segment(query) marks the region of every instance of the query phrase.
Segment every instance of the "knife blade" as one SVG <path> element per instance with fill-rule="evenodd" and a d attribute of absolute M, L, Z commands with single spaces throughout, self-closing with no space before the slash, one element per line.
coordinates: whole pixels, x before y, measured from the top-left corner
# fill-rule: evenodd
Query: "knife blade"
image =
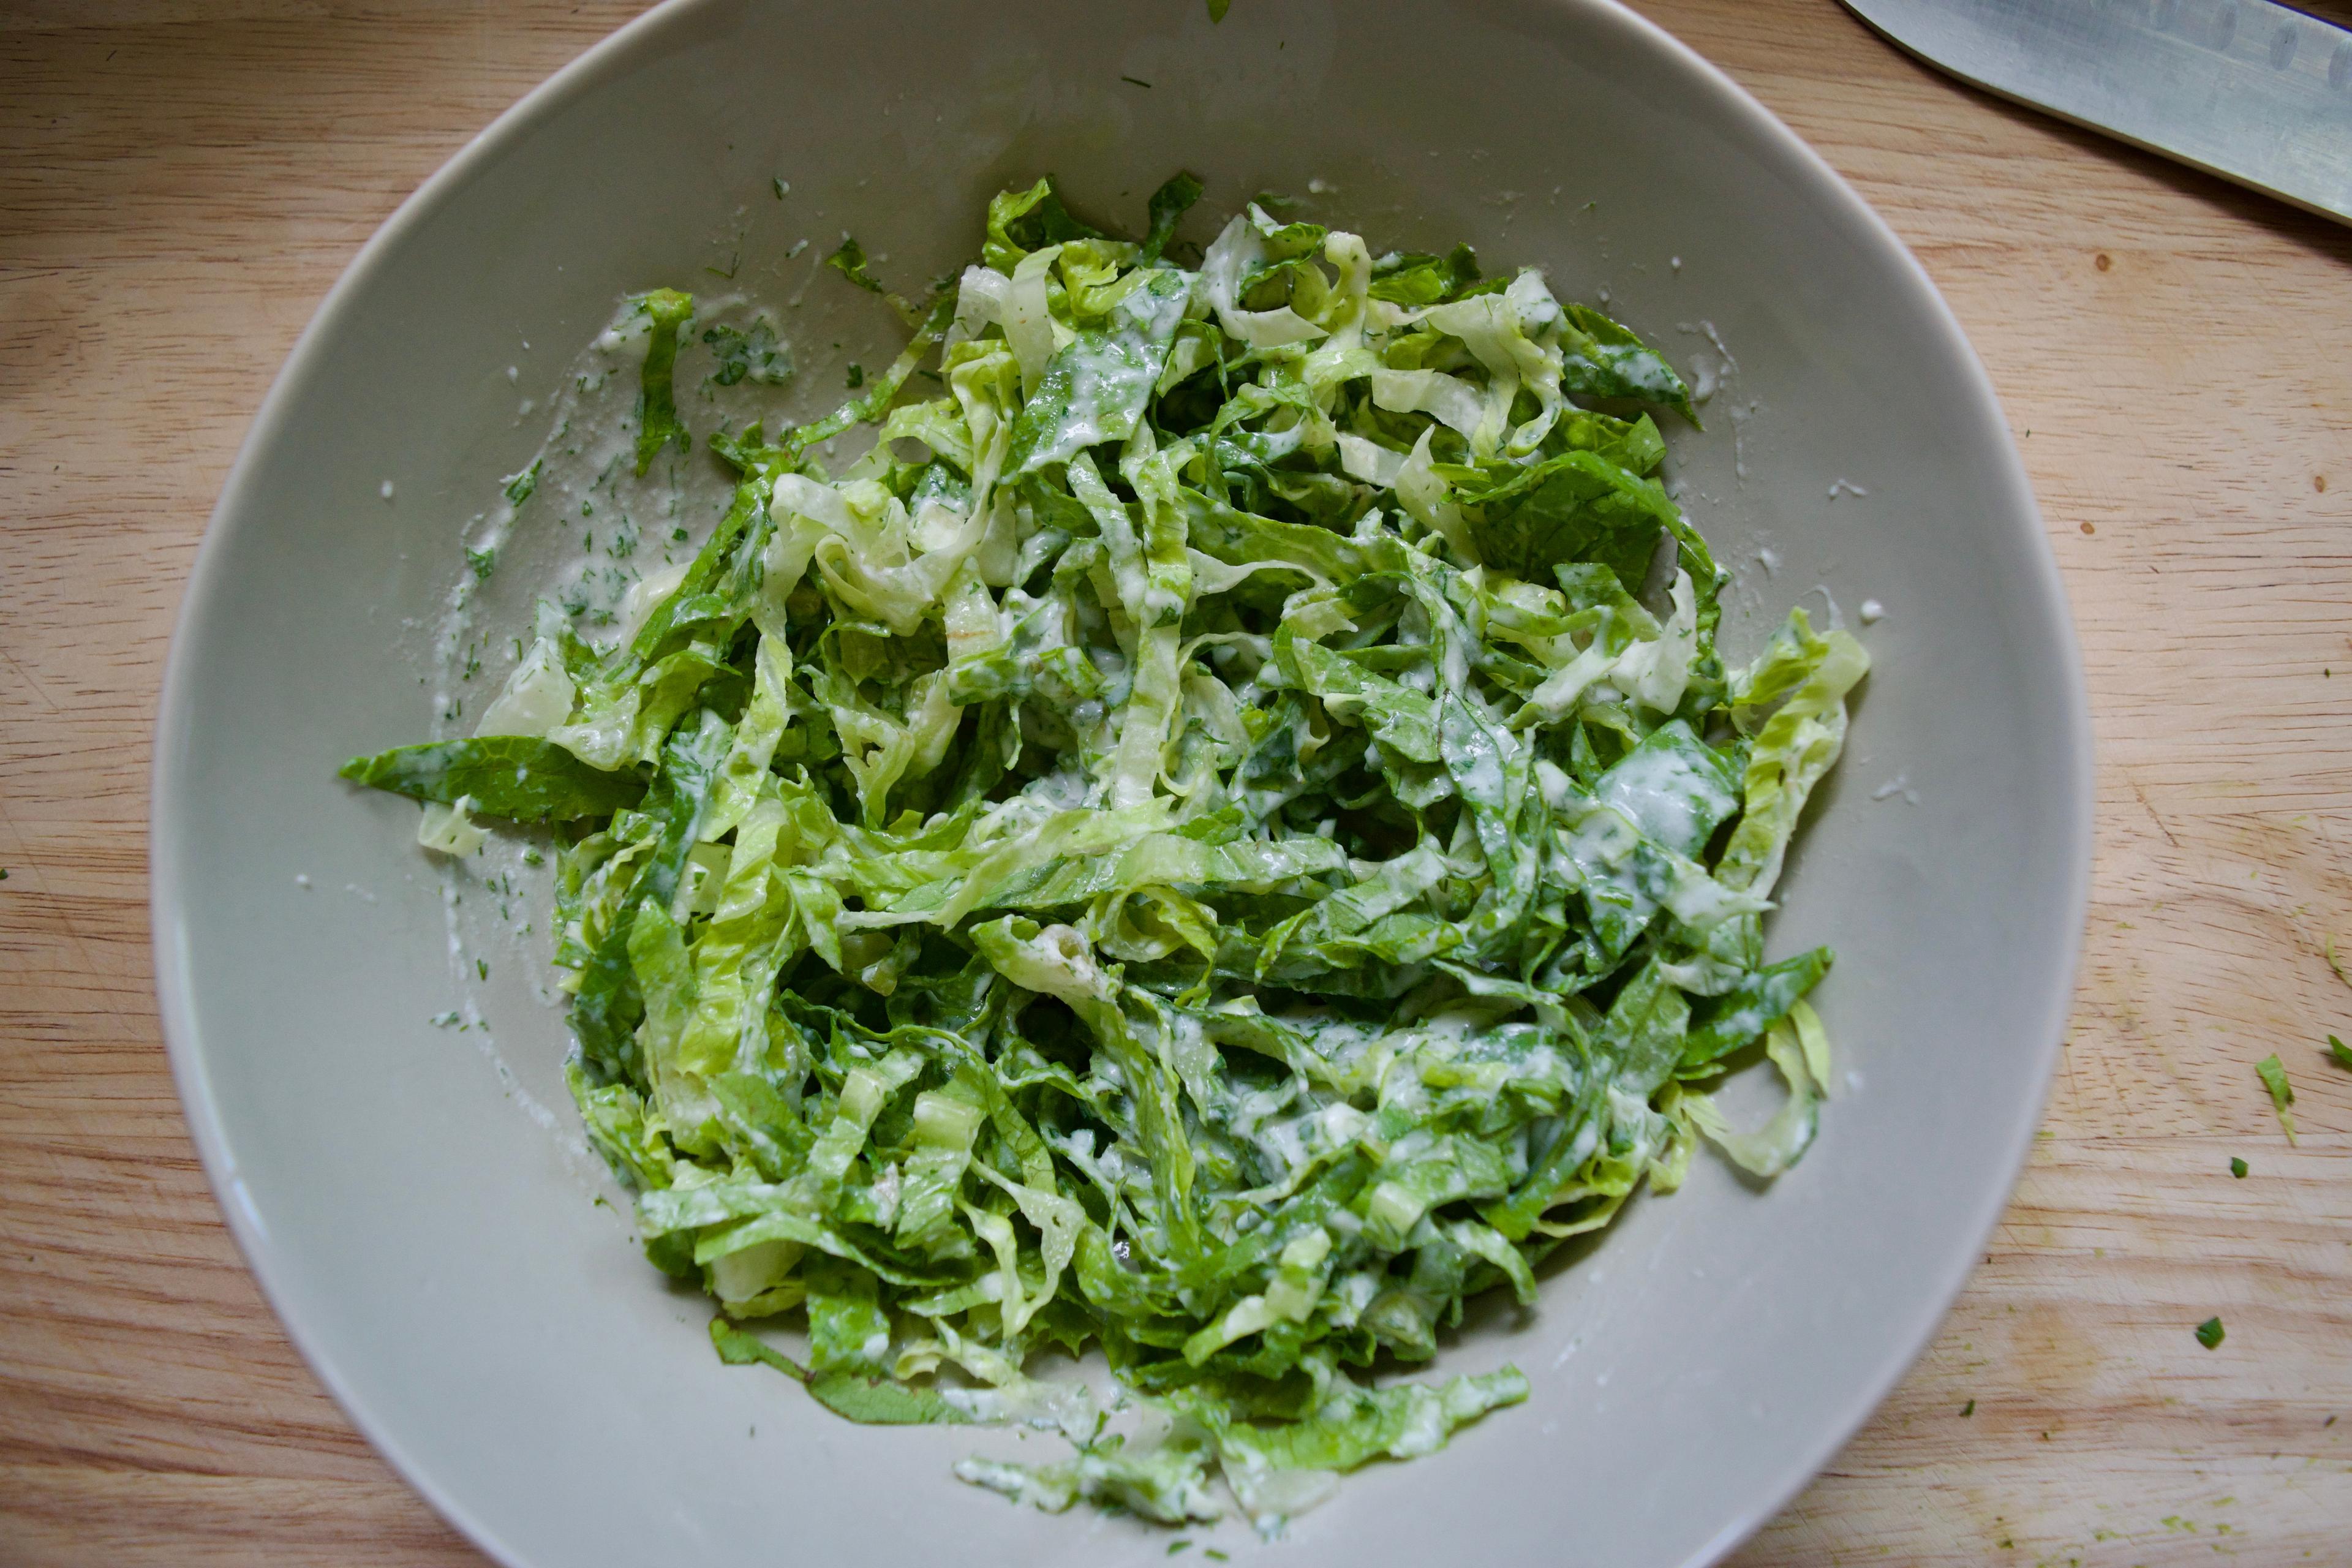
<path fill-rule="evenodd" d="M 2352 225 L 2352 33 L 2268 0 L 1843 0 L 1851 9 L 1901 47 L 1964 81 Z"/>

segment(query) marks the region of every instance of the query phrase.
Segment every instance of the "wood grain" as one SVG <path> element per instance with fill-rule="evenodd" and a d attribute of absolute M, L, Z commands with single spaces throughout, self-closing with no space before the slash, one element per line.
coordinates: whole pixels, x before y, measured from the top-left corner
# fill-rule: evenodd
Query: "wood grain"
<path fill-rule="evenodd" d="M 2352 1033 L 2352 994 L 2321 963 L 2321 933 L 2352 934 L 2352 233 L 1953 85 L 1889 48 L 1828 0 L 1639 0 L 1641 8 L 1727 68 L 1852 179 L 1922 258 L 1983 355 L 2021 440 L 2080 624 L 2101 751 L 2097 875 L 2078 1000 L 2041 1142 L 1989 1254 L 1930 1352 L 1825 1474 L 1737 1559 L 1746 1568 L 1845 1563 L 2093 1564 L 2352 1563 L 2352 1078 L 2318 1056 L 2323 1032 Z M 0 1564 L 478 1563 L 358 1437 L 289 1347 L 223 1229 L 185 1134 L 153 1018 L 143 896 L 148 736 L 170 621 L 207 511 L 265 385 L 336 272 L 403 195 L 515 97 L 635 12 L 635 5 L 22 0 L 0 12 Z M 2302 1145 L 2287 1147 L 2251 1068 L 2275 1050 L 2296 1079 Z M 2230 1335 L 2209 1353 L 2189 1330 L 2219 1312 Z"/>

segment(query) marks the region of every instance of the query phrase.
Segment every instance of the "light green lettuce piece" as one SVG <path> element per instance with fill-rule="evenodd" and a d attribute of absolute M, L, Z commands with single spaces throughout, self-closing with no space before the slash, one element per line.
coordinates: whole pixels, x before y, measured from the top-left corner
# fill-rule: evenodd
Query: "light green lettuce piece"
<path fill-rule="evenodd" d="M 1749 1133 L 1735 1131 L 1709 1095 L 1685 1093 L 1675 1101 L 1678 1114 L 1723 1150 L 1729 1158 L 1754 1175 L 1769 1179 L 1794 1165 L 1809 1148 L 1818 1130 L 1818 1110 L 1826 1079 L 1816 1081 L 1793 1025 L 1784 1022 L 1775 1025 L 1767 1036 L 1766 1054 L 1785 1079 L 1789 1093 L 1780 1110 L 1762 1127 Z"/>
<path fill-rule="evenodd" d="M 1847 723 L 1844 698 L 1869 670 L 1869 657 L 1856 639 L 1840 629 L 1815 636 L 1803 611 L 1795 609 L 1769 648 L 1733 679 L 1733 716 L 1749 726 L 1769 710 L 1754 734 L 1743 787 L 1745 809 L 1716 871 L 1718 879 L 1733 889 L 1769 892 L 1806 801 L 1842 752 Z"/>
<path fill-rule="evenodd" d="M 972 1458 L 957 1462 L 954 1472 L 961 1479 L 1049 1513 L 1065 1512 L 1081 1500 L 1121 1510 L 1164 1525 L 1214 1521 L 1225 1511 L 1208 1487 L 1206 1468 L 1211 1454 L 1201 1445 L 1163 1444 L 1136 1452 L 1116 1438 L 1090 1446 L 1066 1460 L 1031 1465 Z"/>
<path fill-rule="evenodd" d="M 641 368 L 641 388 L 636 408 L 635 472 L 643 476 L 664 447 L 688 447 L 692 438 L 677 415 L 673 386 L 673 370 L 680 335 L 693 315 L 693 298 L 674 289 L 655 289 L 634 302 L 648 321 L 647 351 Z"/>

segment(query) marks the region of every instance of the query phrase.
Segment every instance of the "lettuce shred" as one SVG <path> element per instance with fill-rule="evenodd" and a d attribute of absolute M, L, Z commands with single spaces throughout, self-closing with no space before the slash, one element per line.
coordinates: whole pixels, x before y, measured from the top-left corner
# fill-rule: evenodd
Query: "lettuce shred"
<path fill-rule="evenodd" d="M 593 648 L 549 619 L 478 737 L 355 760 L 348 775 L 426 801 L 439 847 L 478 842 L 466 813 L 558 822 L 558 953 L 577 1045 L 569 1077 L 590 1138 L 631 1190 L 651 1260 L 715 1297 L 721 1352 L 779 1366 L 854 1420 L 1043 1422 L 1080 1439 L 1074 1458 L 1038 1466 L 967 1460 L 963 1478 L 1051 1510 L 1086 1499 L 1167 1522 L 1296 1513 L 1373 1458 L 1411 1458 L 1528 1388 L 1517 1372 L 1376 1384 L 1372 1369 L 1430 1361 L 1472 1296 L 1502 1288 L 1532 1303 L 1539 1264 L 1568 1238 L 1606 1226 L 1637 1185 L 1675 1186 L 1701 1137 L 1761 1177 L 1801 1158 L 1829 1089 L 1829 1044 L 1807 1002 L 1832 954 L 1764 962 L 1762 918 L 1808 798 L 1839 756 L 1864 649 L 1795 611 L 1753 663 L 1728 668 L 1715 645 L 1725 574 L 1661 484 L 1659 412 L 1693 413 L 1675 369 L 1622 324 L 1555 298 L 1538 271 L 1484 279 L 1472 252 L 1374 254 L 1360 237 L 1247 207 L 1199 251 L 1174 238 L 1199 183 L 1181 175 L 1155 195 L 1141 244 L 1078 219 L 1047 180 L 991 202 L 978 258 L 930 302 L 900 360 L 831 418 L 712 438 L 740 482 L 707 545 L 624 642 Z M 638 460 L 683 436 L 669 378 L 690 300 L 651 293 Z M 1142 1429 L 1111 1434 L 1087 1390 L 1024 1373 L 1034 1352 L 1100 1347 Z M 1766 1058 L 1789 1084 L 1786 1105 L 1761 1129 L 1739 1131 L 1706 1092 L 1727 1070 Z M 786 1315 L 807 1327 L 805 1367 L 733 1325 Z M 829 473 L 818 445 L 864 425 L 871 450 Z M 853 243 L 835 265 L 876 289 Z"/>

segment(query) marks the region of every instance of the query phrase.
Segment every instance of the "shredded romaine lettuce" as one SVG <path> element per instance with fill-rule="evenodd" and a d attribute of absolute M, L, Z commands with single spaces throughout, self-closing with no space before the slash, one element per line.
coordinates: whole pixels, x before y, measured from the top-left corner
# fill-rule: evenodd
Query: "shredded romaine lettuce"
<path fill-rule="evenodd" d="M 1667 362 L 1616 321 L 1555 300 L 1538 271 L 1485 281 L 1473 253 L 1373 255 L 1360 237 L 1247 208 L 1187 268 L 1173 237 L 1200 184 L 1181 175 L 1154 196 L 1140 245 L 1080 222 L 1047 180 L 992 202 L 979 257 L 930 303 L 898 363 L 828 419 L 711 437 L 740 484 L 699 555 L 633 597 L 621 641 L 592 648 L 551 615 L 476 736 L 355 759 L 345 776 L 428 802 L 427 842 L 463 854 L 479 840 L 466 814 L 558 824 L 558 960 L 578 1046 L 568 1076 L 591 1140 L 632 1190 L 650 1258 L 713 1294 L 719 1354 L 777 1366 L 853 1421 L 1035 1421 L 1072 1432 L 1077 1455 L 1044 1466 L 968 1460 L 963 1478 L 1054 1510 L 1086 1498 L 1172 1524 L 1218 1517 L 1225 1489 L 1262 1525 L 1312 1506 L 1347 1469 L 1434 1450 L 1458 1425 L 1528 1394 L 1515 1369 L 1431 1384 L 1370 1381 L 1376 1366 L 1429 1360 L 1472 1296 L 1501 1285 L 1532 1303 L 1538 1265 L 1567 1237 L 1604 1226 L 1643 1180 L 1671 1191 L 1702 1135 L 1760 1177 L 1798 1161 L 1829 1090 L 1829 1044 L 1805 998 L 1831 965 L 1825 948 L 1767 964 L 1760 921 L 1808 798 L 1840 753 L 1863 647 L 1795 612 L 1757 660 L 1727 669 L 1715 647 L 1725 574 L 1656 479 L 1666 446 L 1646 406 L 1692 413 Z M 690 300 L 649 293 L 637 461 L 684 437 L 670 379 Z M 1027 1377 L 1033 1352 L 1099 1346 L 1147 1429 L 1108 1436 L 1090 1392 Z M 1788 1080 L 1786 1106 L 1759 1131 L 1738 1131 L 1705 1090 L 1760 1055 Z M 806 1365 L 733 1325 L 785 1314 L 805 1321 Z M 879 426 L 867 455 L 829 474 L 817 445 L 860 424 Z M 833 266 L 879 293 L 853 240 Z"/>

